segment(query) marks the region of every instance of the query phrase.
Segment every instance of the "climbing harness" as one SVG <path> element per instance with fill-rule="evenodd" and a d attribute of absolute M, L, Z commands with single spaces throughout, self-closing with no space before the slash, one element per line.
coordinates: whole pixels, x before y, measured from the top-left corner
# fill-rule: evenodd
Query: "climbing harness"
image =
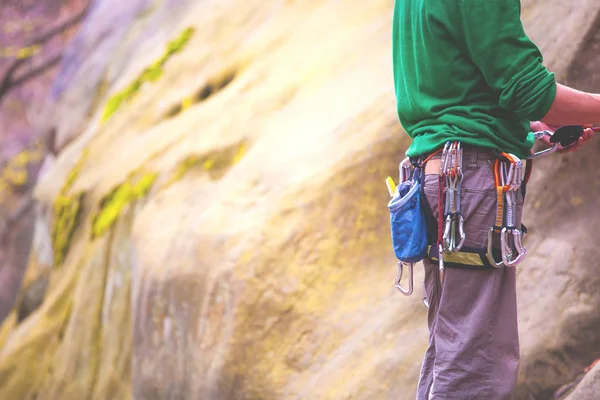
<path fill-rule="evenodd" d="M 533 160 L 553 153 L 561 147 L 565 148 L 576 143 L 586 130 L 581 126 L 562 126 L 553 133 L 547 131 L 533 132 L 535 139 L 548 137 L 552 147 L 529 155 L 525 161 L 510 153 L 499 153 L 494 163 L 494 177 L 497 200 L 496 219 L 488 234 L 487 249 L 472 249 L 464 247 L 466 236 L 464 229 L 464 218 L 461 213 L 461 189 L 463 178 L 463 148 L 459 141 L 449 141 L 439 150 L 418 159 L 405 158 L 399 165 L 399 184 L 395 185 L 392 178 L 387 177 L 386 184 L 392 198 L 388 204 L 393 245 L 398 262 L 398 272 L 394 282 L 396 288 L 404 295 L 409 296 L 413 293 L 413 265 L 426 257 L 433 261 L 438 261 L 440 281 L 444 280 L 446 266 L 469 268 L 515 267 L 527 257 L 527 251 L 523 243 L 523 237 L 526 232 L 524 225 L 517 227 L 517 202 L 519 190 L 524 189 L 532 172 Z M 436 222 L 430 213 L 426 214 L 422 205 L 423 165 L 439 152 L 441 156 L 438 177 L 438 217 Z M 401 286 L 405 265 L 408 269 L 408 288 Z M 499 238 L 500 249 L 493 248 L 494 237 Z M 437 224 L 437 241 L 433 236 L 433 228 Z M 593 127 L 594 131 L 600 131 L 600 127 Z"/>

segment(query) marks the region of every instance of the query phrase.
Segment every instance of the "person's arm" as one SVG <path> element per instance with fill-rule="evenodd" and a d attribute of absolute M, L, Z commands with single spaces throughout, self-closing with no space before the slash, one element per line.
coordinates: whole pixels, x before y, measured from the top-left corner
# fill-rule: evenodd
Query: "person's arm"
<path fill-rule="evenodd" d="M 547 70 L 543 64 L 542 55 L 538 48 L 528 37 L 524 31 L 520 17 L 520 0 L 457 0 L 460 23 L 457 38 L 471 62 L 478 68 L 489 87 L 497 94 L 500 107 L 513 112 L 521 118 L 533 121 L 542 119 L 548 112 L 555 98 L 557 86 L 554 74 Z"/>
<path fill-rule="evenodd" d="M 600 94 L 588 93 L 576 90 L 560 84 L 557 84 L 556 96 L 549 110 L 540 120 L 550 125 L 573 125 L 600 124 Z"/>
<path fill-rule="evenodd" d="M 500 107 L 513 112 L 522 118 L 532 121 L 540 120 L 547 125 L 588 125 L 600 123 L 600 95 L 581 92 L 557 83 L 554 75 L 544 67 L 542 55 L 538 48 L 526 35 L 520 19 L 520 0 L 458 0 L 462 31 L 457 40 L 463 45 L 468 56 L 481 72 L 489 87 L 497 93 Z M 567 152 L 576 150 L 593 137 L 594 133 L 591 129 L 586 129 L 584 134 L 577 144 L 560 151 Z"/>

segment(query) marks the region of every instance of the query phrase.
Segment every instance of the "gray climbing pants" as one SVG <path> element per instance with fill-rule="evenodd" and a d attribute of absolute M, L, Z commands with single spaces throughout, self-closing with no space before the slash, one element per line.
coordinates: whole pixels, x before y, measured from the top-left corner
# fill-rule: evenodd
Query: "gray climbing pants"
<path fill-rule="evenodd" d="M 481 269 L 447 268 L 443 283 L 439 280 L 438 264 L 426 259 L 424 263 L 425 273 L 423 299 L 428 308 L 429 344 L 422 366 L 417 393 L 417 400 L 498 400 L 511 399 L 518 375 L 519 357 L 516 292 L 516 268 Z M 466 148 L 463 154 L 463 178 L 461 204 L 466 240 L 464 247 L 486 248 L 488 230 L 494 223 L 497 203 L 493 171 L 494 156 L 491 152 Z M 435 157 L 427 163 L 433 163 L 426 170 L 424 189 L 428 204 L 436 220 L 438 216 L 438 178 Z M 517 227 L 520 226 L 523 197 L 519 192 L 517 206 Z M 494 238 L 494 246 L 499 248 L 498 238 Z"/>

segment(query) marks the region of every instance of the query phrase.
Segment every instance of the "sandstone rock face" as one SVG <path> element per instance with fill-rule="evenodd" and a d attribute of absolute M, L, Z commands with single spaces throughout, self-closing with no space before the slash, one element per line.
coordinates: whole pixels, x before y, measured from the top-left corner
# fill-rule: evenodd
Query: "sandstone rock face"
<path fill-rule="evenodd" d="M 73 35 L 86 10 L 86 0 L 68 0 L 60 2 L 46 0 L 37 2 L 15 1 L 3 1 L 0 6 L 0 240 L 0 323 L 8 315 L 13 307 L 23 281 L 34 231 L 35 203 L 31 197 L 45 153 L 44 141 L 36 140 L 36 127 L 50 88 L 57 74 L 57 66 L 65 45 Z M 28 295 L 26 303 L 32 305 L 41 300 L 39 294 L 34 302 Z M 22 309 L 22 316 L 29 311 Z M 29 284 L 27 278 L 23 284 Z"/>
<path fill-rule="evenodd" d="M 71 122 L 59 117 L 48 122 L 57 132 L 57 159 L 48 164 L 34 194 L 41 208 L 26 282 L 48 288 L 39 309 L 20 301 L 0 330 L 0 397 L 44 399 L 188 399 L 413 399 L 420 365 L 427 342 L 425 311 L 420 298 L 421 271 L 417 269 L 415 295 L 407 299 L 394 290 L 395 262 L 390 245 L 385 177 L 395 174 L 409 141 L 397 122 L 392 85 L 390 47 L 392 1 L 255 2 L 251 1 L 156 2 L 138 0 L 126 3 L 98 0 L 71 48 L 73 64 L 65 63 L 54 116 L 72 111 Z M 526 221 L 532 233 L 526 242 L 531 255 L 519 272 L 522 350 L 522 370 L 517 399 L 544 398 L 591 362 L 599 343 L 597 252 L 594 233 L 598 222 L 597 141 L 579 154 L 540 161 L 527 195 Z M 596 1 L 566 2 L 523 1 L 523 18 L 531 35 L 540 45 L 550 68 L 565 76 L 577 53 L 570 48 L 584 41 L 600 8 Z M 124 7 L 123 25 L 103 35 L 92 27 L 112 27 L 101 8 Z M 555 20 L 566 15 L 561 27 Z"/>

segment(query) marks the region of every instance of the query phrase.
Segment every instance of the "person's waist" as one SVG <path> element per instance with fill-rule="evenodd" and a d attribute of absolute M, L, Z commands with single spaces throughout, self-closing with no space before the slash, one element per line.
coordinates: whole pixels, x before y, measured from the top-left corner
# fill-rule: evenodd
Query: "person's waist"
<path fill-rule="evenodd" d="M 476 162 L 477 160 L 490 161 L 494 161 L 499 158 L 499 153 L 491 149 L 467 145 L 462 147 L 462 166 L 464 170 L 470 163 Z M 424 174 L 439 174 L 442 154 L 442 151 L 438 150 L 437 152 L 433 152 L 423 156 L 423 160 L 429 158 L 424 167 Z M 523 171 L 525 168 L 526 160 L 522 158 L 523 166 Z"/>

